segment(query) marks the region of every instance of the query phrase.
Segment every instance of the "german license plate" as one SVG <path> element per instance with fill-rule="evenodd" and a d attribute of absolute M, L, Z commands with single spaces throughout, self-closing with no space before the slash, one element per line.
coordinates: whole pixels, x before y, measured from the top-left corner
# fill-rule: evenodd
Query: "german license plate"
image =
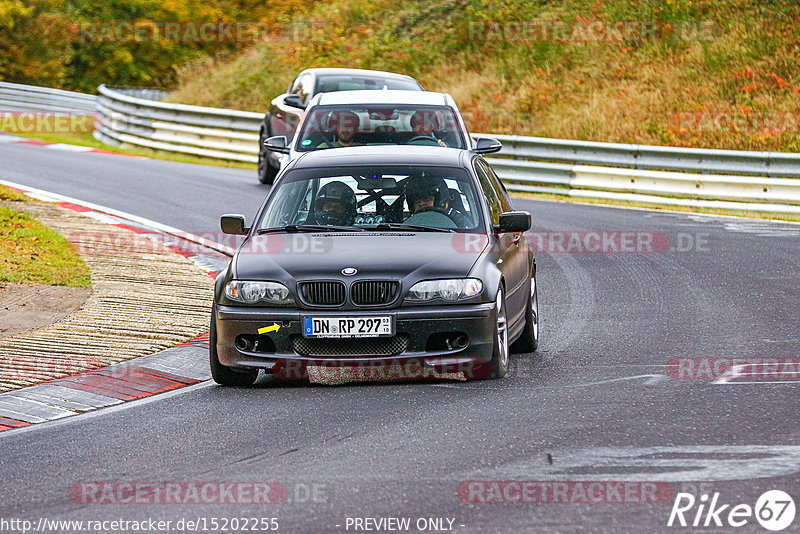
<path fill-rule="evenodd" d="M 373 316 L 365 317 L 304 317 L 303 334 L 306 337 L 329 338 L 354 338 L 377 337 L 389 337 L 394 335 L 392 321 L 390 316 Z"/>

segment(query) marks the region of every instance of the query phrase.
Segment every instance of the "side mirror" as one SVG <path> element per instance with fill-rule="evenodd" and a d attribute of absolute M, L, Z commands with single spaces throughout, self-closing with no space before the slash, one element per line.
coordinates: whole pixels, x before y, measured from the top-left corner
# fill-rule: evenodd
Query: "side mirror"
<path fill-rule="evenodd" d="M 306 105 L 303 103 L 303 99 L 299 95 L 293 94 L 289 94 L 284 99 L 284 103 L 289 106 L 302 109 L 306 109 Z"/>
<path fill-rule="evenodd" d="M 531 216 L 529 212 L 521 211 L 509 212 L 501 213 L 499 217 L 499 223 L 496 227 L 500 233 L 513 232 L 523 232 L 528 231 L 531 227 Z"/>
<path fill-rule="evenodd" d="M 486 154 L 498 152 L 502 149 L 502 144 L 497 140 L 493 138 L 477 138 L 476 141 L 476 145 L 474 151 L 480 154 Z"/>
<path fill-rule="evenodd" d="M 267 138 L 264 142 L 264 147 L 271 151 L 287 154 L 291 151 L 287 145 L 287 140 L 286 136 L 274 136 Z"/>
<path fill-rule="evenodd" d="M 250 229 L 245 227 L 245 218 L 243 215 L 233 214 L 224 214 L 220 220 L 220 226 L 223 233 L 235 235 L 246 235 Z"/>

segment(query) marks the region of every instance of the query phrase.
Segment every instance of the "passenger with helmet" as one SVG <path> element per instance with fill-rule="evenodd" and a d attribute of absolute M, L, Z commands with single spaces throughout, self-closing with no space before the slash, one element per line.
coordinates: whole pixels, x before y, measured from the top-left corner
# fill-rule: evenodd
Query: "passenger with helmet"
<path fill-rule="evenodd" d="M 416 111 L 412 116 L 410 120 L 410 125 L 415 135 L 408 142 L 408 144 L 449 147 L 444 141 L 436 137 L 434 132 L 441 129 L 441 127 L 438 115 L 432 111 Z"/>
<path fill-rule="evenodd" d="M 356 198 L 352 189 L 344 183 L 340 181 L 333 181 L 320 188 L 314 203 L 314 212 L 316 223 L 319 224 L 337 226 L 349 226 L 354 224 L 357 209 L 356 204 Z"/>
<path fill-rule="evenodd" d="M 411 216 L 404 223 L 445 228 L 458 228 L 461 224 L 461 216 L 456 212 L 447 208 L 450 192 L 442 177 L 423 174 L 408 178 L 405 186 L 405 196 Z"/>
<path fill-rule="evenodd" d="M 359 131 L 360 121 L 358 115 L 350 111 L 341 111 L 330 115 L 328 120 L 334 122 L 333 127 L 337 133 L 333 140 L 320 143 L 316 148 L 339 148 L 343 147 L 356 146 L 355 135 Z"/>

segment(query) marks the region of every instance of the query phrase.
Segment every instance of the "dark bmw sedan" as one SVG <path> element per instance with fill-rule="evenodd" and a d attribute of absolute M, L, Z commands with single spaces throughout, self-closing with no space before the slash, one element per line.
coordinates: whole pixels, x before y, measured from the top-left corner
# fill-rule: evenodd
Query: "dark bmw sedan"
<path fill-rule="evenodd" d="M 248 228 L 242 215 L 224 215 L 221 222 L 223 232 L 247 235 L 226 271 L 218 276 L 211 322 L 210 357 L 213 379 L 223 385 L 247 385 L 254 382 L 259 368 L 283 378 L 307 378 L 313 368 L 355 371 L 355 376 L 419 378 L 453 375 L 466 379 L 503 377 L 508 369 L 510 351 L 531 352 L 538 347 L 538 299 L 535 258 L 524 237 L 531 224 L 530 213 L 513 211 L 510 197 L 492 169 L 476 151 L 420 146 L 369 146 L 306 153 L 291 162 Z"/>

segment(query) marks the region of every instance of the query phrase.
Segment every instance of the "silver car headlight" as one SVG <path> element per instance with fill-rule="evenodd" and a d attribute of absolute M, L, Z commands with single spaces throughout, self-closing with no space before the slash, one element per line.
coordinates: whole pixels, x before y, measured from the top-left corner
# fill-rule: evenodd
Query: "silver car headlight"
<path fill-rule="evenodd" d="M 409 291 L 406 301 L 413 302 L 425 302 L 437 299 L 441 299 L 445 301 L 451 302 L 469 298 L 481 293 L 483 288 L 482 280 L 471 278 L 459 279 L 431 280 L 416 283 Z"/>
<path fill-rule="evenodd" d="M 284 285 L 274 282 L 232 280 L 225 285 L 225 296 L 231 300 L 248 304 L 262 303 L 282 305 L 293 303 L 293 299 L 289 295 L 289 291 Z"/>

